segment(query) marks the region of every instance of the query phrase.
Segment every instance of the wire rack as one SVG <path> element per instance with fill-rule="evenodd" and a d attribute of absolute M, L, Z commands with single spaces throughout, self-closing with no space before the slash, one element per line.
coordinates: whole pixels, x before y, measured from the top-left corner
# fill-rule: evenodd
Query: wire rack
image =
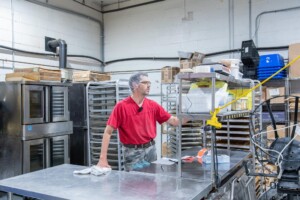
<path fill-rule="evenodd" d="M 118 101 L 124 99 L 130 95 L 130 90 L 128 84 L 128 80 L 121 79 L 114 81 L 90 82 L 86 85 L 87 109 L 87 113 L 88 143 L 88 161 L 89 165 L 96 165 L 99 159 L 102 141 L 103 136 L 107 121 L 114 107 Z M 123 159 L 123 154 L 119 138 L 118 130 L 111 135 L 110 143 L 108 149 L 107 156 L 108 162 L 114 170 L 124 170 Z"/>

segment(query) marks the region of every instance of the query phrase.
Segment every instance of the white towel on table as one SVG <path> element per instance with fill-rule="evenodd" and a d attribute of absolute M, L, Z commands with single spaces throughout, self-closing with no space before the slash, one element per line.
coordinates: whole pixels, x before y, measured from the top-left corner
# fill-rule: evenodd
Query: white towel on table
<path fill-rule="evenodd" d="M 103 175 L 104 175 L 110 172 L 111 170 L 111 168 L 103 167 L 99 167 L 94 165 L 94 166 L 81 170 L 74 170 L 73 173 L 79 175 L 84 175 L 91 174 L 96 176 Z"/>

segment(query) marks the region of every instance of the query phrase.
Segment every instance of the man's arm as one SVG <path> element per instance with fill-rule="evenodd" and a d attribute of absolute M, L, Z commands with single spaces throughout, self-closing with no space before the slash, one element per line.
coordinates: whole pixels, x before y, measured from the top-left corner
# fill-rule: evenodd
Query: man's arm
<path fill-rule="evenodd" d="M 171 116 L 167 122 L 169 124 L 173 126 L 178 126 L 180 122 L 180 121 L 177 117 L 173 116 Z M 188 119 L 184 118 L 182 120 L 182 124 L 186 124 L 188 121 Z"/>
<path fill-rule="evenodd" d="M 110 167 L 107 160 L 107 153 L 110 140 L 112 134 L 114 129 L 112 126 L 108 125 L 107 125 L 104 132 L 102 142 L 101 151 L 99 160 L 97 164 L 97 166 L 102 167 Z"/>

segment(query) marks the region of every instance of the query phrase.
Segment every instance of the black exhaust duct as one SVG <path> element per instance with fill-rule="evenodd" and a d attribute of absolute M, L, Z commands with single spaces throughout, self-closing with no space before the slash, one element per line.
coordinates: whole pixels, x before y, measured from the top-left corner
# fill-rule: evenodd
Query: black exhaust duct
<path fill-rule="evenodd" d="M 67 60 L 67 45 L 65 41 L 60 39 L 56 39 L 58 40 L 51 40 L 47 42 L 47 45 L 52 52 L 58 54 L 59 56 L 59 68 L 64 69 L 66 68 Z"/>

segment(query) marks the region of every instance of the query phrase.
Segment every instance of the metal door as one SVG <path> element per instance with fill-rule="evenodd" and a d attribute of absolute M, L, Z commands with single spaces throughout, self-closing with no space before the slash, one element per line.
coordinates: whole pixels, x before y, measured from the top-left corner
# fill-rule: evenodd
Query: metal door
<path fill-rule="evenodd" d="M 45 100 L 45 94 L 46 92 L 45 87 L 41 86 L 33 85 L 23 85 L 22 90 L 23 96 L 22 94 L 23 118 L 23 124 L 27 124 L 42 123 L 46 120 L 47 114 L 46 108 L 47 106 Z"/>
<path fill-rule="evenodd" d="M 26 173 L 36 171 L 45 168 L 46 164 L 46 155 L 45 150 L 46 150 L 45 146 L 44 139 L 37 139 L 33 140 L 23 141 L 23 173 Z"/>
<path fill-rule="evenodd" d="M 62 165 L 60 164 L 70 163 L 69 152 L 69 139 L 68 135 L 63 135 L 65 136 L 59 136 L 50 138 L 50 165 L 53 166 Z"/>
<path fill-rule="evenodd" d="M 70 117 L 69 113 L 68 98 L 68 87 L 64 87 L 54 86 L 52 87 L 51 102 L 51 120 L 52 122 L 63 121 L 68 121 Z"/>

